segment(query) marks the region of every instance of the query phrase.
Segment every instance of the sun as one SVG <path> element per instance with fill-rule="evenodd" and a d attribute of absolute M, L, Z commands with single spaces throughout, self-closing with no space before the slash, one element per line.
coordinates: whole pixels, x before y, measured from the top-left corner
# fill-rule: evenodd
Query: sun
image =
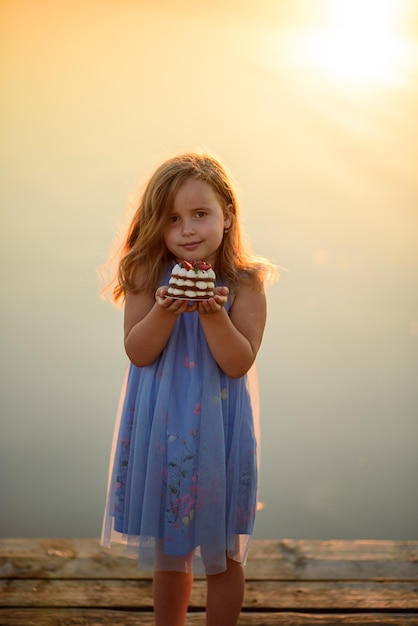
<path fill-rule="evenodd" d="M 293 59 L 314 69 L 330 75 L 336 80 L 347 82 L 383 83 L 400 81 L 404 75 L 411 57 L 411 45 L 402 32 L 411 0 L 326 0 L 321 5 L 322 11 L 313 24 L 292 34 L 286 43 L 290 46 Z"/>

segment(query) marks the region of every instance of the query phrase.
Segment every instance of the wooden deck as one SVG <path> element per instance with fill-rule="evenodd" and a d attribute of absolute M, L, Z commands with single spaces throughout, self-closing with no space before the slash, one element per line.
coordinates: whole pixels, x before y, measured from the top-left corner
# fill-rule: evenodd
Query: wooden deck
<path fill-rule="evenodd" d="M 246 570 L 246 595 L 239 626 L 366 625 L 418 625 L 418 541 L 303 541 L 285 540 L 263 541 L 253 540 Z M 2 539 L 0 543 L 0 626 L 149 626 L 153 625 L 151 585 L 151 577 L 138 570 L 135 562 L 123 556 L 123 546 L 110 550 L 102 549 L 96 539 Z M 186 626 L 204 626 L 205 580 L 196 578 Z"/>

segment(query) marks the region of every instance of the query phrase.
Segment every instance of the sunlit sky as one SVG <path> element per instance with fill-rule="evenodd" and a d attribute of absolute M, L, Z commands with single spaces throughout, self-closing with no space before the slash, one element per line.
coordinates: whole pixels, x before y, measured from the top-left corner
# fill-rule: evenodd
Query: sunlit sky
<path fill-rule="evenodd" d="M 305 27 L 292 29 L 282 41 L 283 51 L 295 61 L 319 73 L 328 74 L 335 84 L 349 84 L 351 88 L 366 87 L 370 89 L 389 84 L 407 86 L 410 80 L 416 58 L 415 44 L 406 37 L 407 28 L 412 16 L 412 3 L 408 0 L 328 0 L 317 4 L 317 11 Z"/>
<path fill-rule="evenodd" d="M 122 314 L 100 300 L 96 268 L 104 261 L 116 231 L 142 183 L 162 159 L 184 150 L 205 147 L 224 160 L 237 182 L 244 222 L 255 250 L 282 266 L 280 283 L 269 288 L 269 322 L 258 362 L 262 405 L 262 467 L 260 497 L 264 504 L 257 521 L 256 536 L 308 538 L 417 538 L 418 504 L 415 499 L 418 451 L 417 347 L 418 337 L 418 4 L 413 0 L 218 0 L 211 3 L 126 0 L 4 0 L 0 3 L 1 105 L 1 246 L 4 300 L 2 312 L 2 408 L 0 447 L 0 493 L 7 510 L 0 521 L 1 535 L 99 536 L 115 408 L 126 362 L 122 347 Z"/>

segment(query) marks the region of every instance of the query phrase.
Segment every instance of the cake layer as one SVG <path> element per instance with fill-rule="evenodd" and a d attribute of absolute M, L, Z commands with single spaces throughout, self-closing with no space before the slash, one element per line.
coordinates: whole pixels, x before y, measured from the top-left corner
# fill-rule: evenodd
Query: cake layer
<path fill-rule="evenodd" d="M 200 261 L 177 263 L 173 269 L 169 282 L 168 295 L 173 297 L 191 299 L 207 299 L 213 296 L 214 292 L 216 275 L 209 263 Z"/>

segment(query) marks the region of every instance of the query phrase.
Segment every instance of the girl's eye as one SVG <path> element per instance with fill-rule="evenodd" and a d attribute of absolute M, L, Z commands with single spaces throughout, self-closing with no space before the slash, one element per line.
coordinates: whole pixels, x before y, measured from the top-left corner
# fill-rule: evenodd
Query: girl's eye
<path fill-rule="evenodd" d="M 179 218 L 175 215 L 171 215 L 169 218 L 169 222 L 170 224 L 174 224 L 177 220 Z"/>
<path fill-rule="evenodd" d="M 202 219 L 203 218 L 208 214 L 204 211 L 197 211 L 199 212 L 195 212 L 197 213 L 195 214 L 198 219 Z"/>

